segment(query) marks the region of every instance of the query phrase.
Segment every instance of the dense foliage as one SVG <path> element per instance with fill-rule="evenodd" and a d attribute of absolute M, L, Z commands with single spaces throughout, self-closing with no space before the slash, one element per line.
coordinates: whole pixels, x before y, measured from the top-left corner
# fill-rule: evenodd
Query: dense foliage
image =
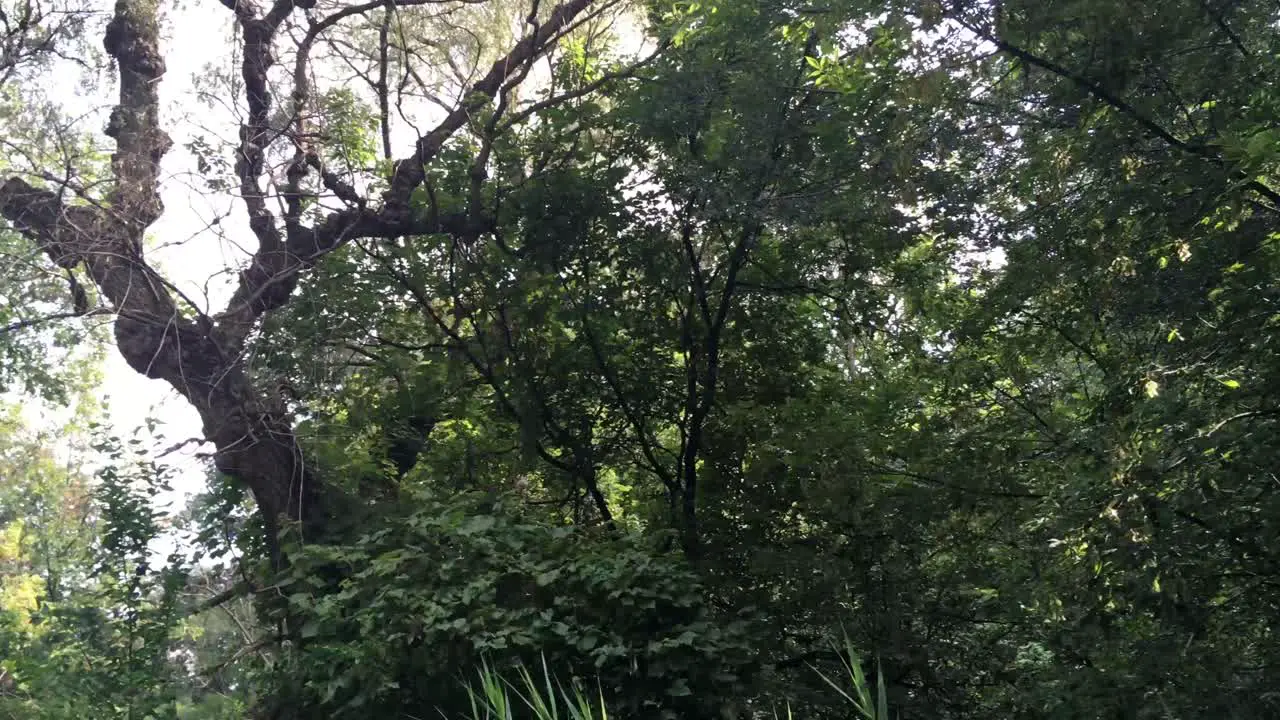
<path fill-rule="evenodd" d="M 645 2 L 231 2 L 228 60 L 194 79 L 211 108 L 234 97 L 240 134 L 200 129 L 182 143 L 205 183 L 192 196 L 233 197 L 243 213 L 192 231 L 214 236 L 235 223 L 253 251 L 219 313 L 190 297 L 146 259 L 145 229 L 162 216 L 160 159 L 170 147 L 156 94 L 165 55 L 153 3 L 118 0 L 103 31 L 91 3 L 54 8 L 4 0 L 0 121 L 17 148 L 0 191 L 0 253 L 13 269 L 0 282 L 0 383 L 60 403 L 92 389 L 92 377 L 43 369 L 103 339 L 103 316 L 127 365 L 168 384 L 198 412 L 213 453 L 207 486 L 171 524 L 149 502 L 172 478 L 142 444 L 34 439 L 16 410 L 0 430 L 0 713 L 23 718 L 416 718 L 503 716 L 503 701 L 546 719 L 538 696 L 627 718 L 871 717 L 986 718 L 1256 718 L 1280 715 L 1280 481 L 1276 476 L 1280 354 L 1270 341 L 1280 319 L 1280 8 L 1260 0 L 896 0 Z M 111 76 L 84 86 L 120 90 L 104 149 L 39 84 L 101 32 Z M 56 309 L 68 276 L 71 313 Z"/>

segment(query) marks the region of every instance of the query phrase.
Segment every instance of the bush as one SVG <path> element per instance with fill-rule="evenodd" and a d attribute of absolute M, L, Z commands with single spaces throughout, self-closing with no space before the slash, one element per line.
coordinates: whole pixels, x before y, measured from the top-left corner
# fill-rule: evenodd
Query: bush
<path fill-rule="evenodd" d="M 657 551 L 633 535 L 548 526 L 523 517 L 517 506 L 474 494 L 445 499 L 423 497 L 414 513 L 348 545 L 312 547 L 298 553 L 283 589 L 285 602 L 280 615 L 292 629 L 287 650 L 265 669 L 275 717 L 455 717 L 467 714 L 470 703 L 462 674 L 483 662 L 500 671 L 543 663 L 597 684 L 614 717 L 715 717 L 717 698 L 732 697 L 744 686 L 751 671 L 739 624 L 714 617 L 704 603 L 698 577 L 676 555 Z"/>

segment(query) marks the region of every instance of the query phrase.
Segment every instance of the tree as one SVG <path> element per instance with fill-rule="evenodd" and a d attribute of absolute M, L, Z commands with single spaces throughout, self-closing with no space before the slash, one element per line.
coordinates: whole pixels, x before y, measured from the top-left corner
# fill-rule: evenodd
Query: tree
<path fill-rule="evenodd" d="M 159 84 L 166 70 L 159 46 L 157 5 L 145 2 L 118 2 L 103 35 L 103 45 L 118 73 L 119 97 L 105 132 L 115 143 L 109 191 L 91 201 L 71 199 L 49 186 L 14 175 L 0 189 L 0 212 L 55 264 L 71 271 L 83 265 L 115 316 L 113 331 L 117 349 L 137 372 L 168 382 L 200 412 L 208 440 L 216 444 L 218 469 L 248 485 L 272 529 L 279 515 L 302 523 L 307 535 L 323 534 L 325 483 L 306 469 L 291 426 L 277 405 L 249 382 L 243 358 L 252 332 L 262 315 L 286 303 L 302 272 L 333 250 L 359 237 L 390 239 L 445 231 L 460 236 L 483 231 L 482 208 L 442 214 L 439 209 L 415 206 L 414 199 L 449 140 L 492 100 L 502 108 L 488 122 L 497 125 L 511 92 L 528 76 L 533 64 L 567 32 L 601 11 L 586 0 L 575 0 L 541 12 L 535 4 L 522 39 L 467 88 L 443 119 L 416 140 L 413 153 L 389 166 L 380 200 L 361 194 L 321 157 L 307 119 L 317 100 L 309 85 L 311 54 L 318 37 L 348 17 L 381 9 L 381 2 L 332 10 L 313 21 L 298 45 L 284 130 L 272 127 L 273 92 L 268 82 L 286 21 L 297 12 L 317 9 L 316 3 L 277 2 L 263 9 L 247 2 L 228 3 L 241 33 L 243 94 L 247 111 L 234 168 L 258 248 L 226 310 L 210 314 L 177 295 L 163 276 L 145 262 L 143 233 L 164 212 L 159 195 L 159 162 L 172 145 L 159 119 Z M 281 197 L 286 207 L 279 217 L 270 208 L 261 182 L 270 153 L 284 143 L 292 148 Z M 322 193 L 342 207 L 325 213 L 315 202 Z"/>

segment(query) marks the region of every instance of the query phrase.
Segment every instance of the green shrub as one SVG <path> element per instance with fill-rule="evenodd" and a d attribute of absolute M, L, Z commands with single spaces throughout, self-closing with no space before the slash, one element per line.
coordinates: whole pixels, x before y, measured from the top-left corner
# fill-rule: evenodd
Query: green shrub
<path fill-rule="evenodd" d="M 282 618 L 289 618 L 291 643 L 266 671 L 277 717 L 456 717 L 469 711 L 471 700 L 462 682 L 464 673 L 484 662 L 499 672 L 545 662 L 575 678 L 592 678 L 615 717 L 715 717 L 715 699 L 732 696 L 743 686 L 751 670 L 737 623 L 714 617 L 703 603 L 703 591 L 695 574 L 674 554 L 659 552 L 632 535 L 549 526 L 524 518 L 516 506 L 474 494 L 449 498 L 421 497 L 416 512 L 352 543 L 309 548 L 297 554 L 283 592 Z"/>

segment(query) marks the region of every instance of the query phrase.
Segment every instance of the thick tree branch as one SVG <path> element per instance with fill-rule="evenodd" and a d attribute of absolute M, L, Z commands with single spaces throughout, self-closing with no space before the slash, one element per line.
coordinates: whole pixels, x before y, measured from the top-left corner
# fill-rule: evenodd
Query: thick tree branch
<path fill-rule="evenodd" d="M 260 181 L 264 171 L 265 154 L 272 137 L 269 121 L 272 97 L 268 88 L 268 73 L 275 61 L 271 49 L 277 29 L 297 4 L 291 0 L 278 0 L 264 17 L 253 0 L 223 0 L 224 4 L 235 11 L 243 37 L 241 72 L 247 105 L 247 116 L 239 131 L 240 142 L 235 164 L 235 172 L 240 181 L 240 194 L 249 217 L 249 224 L 259 244 L 258 254 L 272 254 L 282 251 L 283 237 L 274 215 L 267 206 L 265 194 Z M 297 198 L 293 198 L 292 206 L 298 206 Z M 291 173 L 290 184 L 296 184 Z"/>
<path fill-rule="evenodd" d="M 317 227 L 301 229 L 291 235 L 282 251 L 269 254 L 257 253 L 251 265 L 241 273 L 241 281 L 227 309 L 217 317 L 216 322 L 230 342 L 239 346 L 262 313 L 283 306 L 299 282 L 299 273 L 312 266 L 326 254 L 356 239 L 363 238 L 389 239 L 406 235 L 461 234 L 473 232 L 468 213 L 459 213 L 434 219 L 423 217 L 406 218 L 397 223 L 389 222 L 383 213 L 356 207 L 333 213 Z M 482 233 L 486 226 L 477 229 Z M 330 181 L 338 182 L 335 176 Z"/>

